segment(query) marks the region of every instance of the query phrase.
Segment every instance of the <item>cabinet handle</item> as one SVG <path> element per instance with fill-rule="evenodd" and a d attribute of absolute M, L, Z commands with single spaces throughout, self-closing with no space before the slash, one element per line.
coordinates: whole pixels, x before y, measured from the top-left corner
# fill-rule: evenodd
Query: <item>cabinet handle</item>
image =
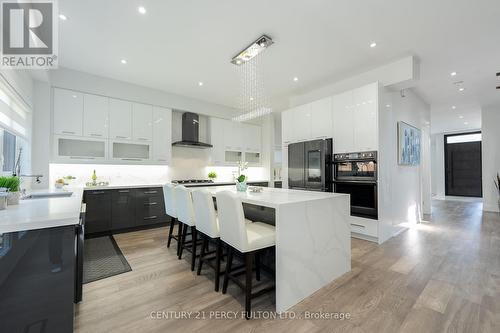
<path fill-rule="evenodd" d="M 158 218 L 156 217 L 158 216 L 148 216 L 150 217 L 145 217 L 142 219 L 147 220 Z"/>
<path fill-rule="evenodd" d="M 153 202 L 151 203 L 146 203 L 143 205 L 148 206 L 152 206 L 157 204 L 157 202 Z"/>
<path fill-rule="evenodd" d="M 156 159 L 159 161 L 166 161 L 166 159 Z"/>
<path fill-rule="evenodd" d="M 128 139 L 128 137 L 124 136 L 116 136 L 116 138 L 121 139 Z"/>
<path fill-rule="evenodd" d="M 356 224 L 351 223 L 351 226 L 359 227 L 360 228 L 364 228 L 362 229 L 366 228 L 366 227 L 362 225 Z"/>
<path fill-rule="evenodd" d="M 158 192 L 154 190 L 151 191 L 144 191 L 144 194 L 155 194 Z"/>
<path fill-rule="evenodd" d="M 146 138 L 142 138 L 141 137 L 137 138 L 138 140 L 143 141 L 148 141 L 150 140 Z"/>
<path fill-rule="evenodd" d="M 91 133 L 90 135 L 94 137 L 102 137 L 102 134 Z"/>
<path fill-rule="evenodd" d="M 75 134 L 75 132 L 69 131 L 62 131 L 62 133 L 67 134 Z"/>
<path fill-rule="evenodd" d="M 142 161 L 142 159 L 136 158 L 122 158 L 122 160 L 129 161 Z"/>
<path fill-rule="evenodd" d="M 92 157 L 79 157 L 71 156 L 70 159 L 79 159 L 88 160 L 92 160 L 96 158 Z"/>
<path fill-rule="evenodd" d="M 102 191 L 97 191 L 95 192 L 91 192 L 91 194 L 96 194 L 96 195 L 100 194 L 104 194 L 106 192 Z"/>
<path fill-rule="evenodd" d="M 128 193 L 131 191 L 127 190 L 120 190 L 117 192 L 122 193 Z"/>

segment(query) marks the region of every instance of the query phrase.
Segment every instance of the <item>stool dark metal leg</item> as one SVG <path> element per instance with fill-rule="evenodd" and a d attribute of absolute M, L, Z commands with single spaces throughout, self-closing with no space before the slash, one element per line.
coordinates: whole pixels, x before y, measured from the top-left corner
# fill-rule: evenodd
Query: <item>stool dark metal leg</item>
<path fill-rule="evenodd" d="M 182 258 L 182 254 L 184 246 L 186 239 L 187 232 L 188 226 L 189 225 L 184 224 L 183 226 L 182 237 L 181 235 L 182 239 L 180 246 L 178 258 L 180 260 Z"/>
<path fill-rule="evenodd" d="M 177 220 L 178 222 L 178 227 L 177 244 L 177 255 L 179 256 L 181 246 L 182 230 L 182 226 L 184 225 Z"/>
<path fill-rule="evenodd" d="M 231 268 L 233 257 L 233 249 L 230 245 L 228 248 L 227 261 L 226 265 L 224 278 L 223 282 L 222 293 L 225 294 L 226 294 L 228 285 L 229 278 L 229 274 L 231 270 Z"/>
<path fill-rule="evenodd" d="M 191 267 L 191 271 L 194 271 L 195 267 L 196 254 L 197 244 L 197 232 L 196 227 L 192 226 L 191 228 L 192 238 L 192 254 Z"/>
<path fill-rule="evenodd" d="M 206 248 L 208 244 L 208 237 L 200 233 L 200 237 L 204 239 L 203 240 L 200 255 L 197 272 L 197 276 L 201 274 L 202 266 L 204 258 L 206 252 Z"/>
<path fill-rule="evenodd" d="M 219 291 L 220 279 L 221 258 L 222 250 L 222 246 L 220 238 L 217 239 L 216 248 L 216 257 L 215 276 L 215 291 L 217 292 Z"/>
<path fill-rule="evenodd" d="M 176 218 L 172 218 L 170 224 L 169 233 L 168 235 L 167 248 L 169 248 L 171 243 L 171 239 L 173 238 L 173 232 Z"/>
<path fill-rule="evenodd" d="M 251 310 L 252 288 L 252 276 L 253 260 L 254 254 L 253 252 L 249 252 L 245 254 L 246 278 L 245 289 L 245 317 L 247 320 L 250 319 L 251 315 Z"/>

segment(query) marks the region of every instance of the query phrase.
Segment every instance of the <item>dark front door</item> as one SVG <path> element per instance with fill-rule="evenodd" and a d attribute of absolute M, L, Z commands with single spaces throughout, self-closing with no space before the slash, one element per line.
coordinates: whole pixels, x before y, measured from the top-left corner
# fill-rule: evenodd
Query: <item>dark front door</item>
<path fill-rule="evenodd" d="M 453 135 L 451 136 L 445 136 L 445 159 L 446 195 L 455 196 L 482 197 L 482 173 L 481 150 L 481 140 L 472 141 L 465 135 Z M 459 140 L 458 137 L 463 137 L 463 140 Z M 479 133 L 469 134 L 472 135 Z"/>

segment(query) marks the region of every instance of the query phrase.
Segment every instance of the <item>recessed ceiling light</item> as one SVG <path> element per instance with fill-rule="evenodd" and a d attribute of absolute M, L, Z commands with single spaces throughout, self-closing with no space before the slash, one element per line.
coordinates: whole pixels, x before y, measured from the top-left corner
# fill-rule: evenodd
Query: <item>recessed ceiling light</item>
<path fill-rule="evenodd" d="M 389 108 L 392 106 L 390 104 L 386 104 L 386 107 Z"/>
<path fill-rule="evenodd" d="M 461 115 L 460 114 L 459 119 L 463 119 L 465 117 Z"/>
<path fill-rule="evenodd" d="M 458 89 L 460 90 L 458 91 L 462 92 L 466 89 L 462 87 Z"/>
<path fill-rule="evenodd" d="M 59 14 L 59 17 L 60 19 L 65 21 L 66 19 L 67 21 L 67 16 L 66 16 L 63 14 Z"/>
<path fill-rule="evenodd" d="M 378 45 L 377 44 L 376 42 L 372 42 L 370 45 L 370 48 L 374 48 Z"/>
<path fill-rule="evenodd" d="M 426 121 L 425 124 L 428 125 L 431 123 L 428 121 Z"/>
<path fill-rule="evenodd" d="M 253 101 L 255 99 L 252 97 L 250 97 L 250 101 Z"/>
<path fill-rule="evenodd" d="M 456 110 L 456 106 L 452 105 L 454 106 L 450 107 L 454 110 L 455 108 Z"/>
<path fill-rule="evenodd" d="M 127 64 L 127 60 L 125 59 L 121 59 L 121 63 L 123 64 Z"/>
<path fill-rule="evenodd" d="M 299 80 L 298 77 L 294 77 L 293 80 L 295 82 L 297 82 Z"/>
<path fill-rule="evenodd" d="M 198 81 L 198 84 L 199 86 L 203 86 L 204 83 L 200 81 L 199 83 Z"/>
<path fill-rule="evenodd" d="M 146 12 L 146 11 L 145 7 L 141 6 L 138 7 L 138 12 L 141 14 L 145 14 Z"/>
<path fill-rule="evenodd" d="M 468 122 L 464 122 L 464 125 L 468 125 L 469 123 Z"/>
<path fill-rule="evenodd" d="M 455 72 L 451 72 L 450 75 L 451 76 L 456 76 L 457 74 L 457 72 L 453 71 Z"/>

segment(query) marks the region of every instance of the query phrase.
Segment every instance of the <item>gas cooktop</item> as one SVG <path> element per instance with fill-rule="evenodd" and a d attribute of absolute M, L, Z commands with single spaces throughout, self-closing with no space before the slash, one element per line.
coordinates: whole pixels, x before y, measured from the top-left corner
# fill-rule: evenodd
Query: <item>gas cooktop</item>
<path fill-rule="evenodd" d="M 189 184 L 199 184 L 210 183 L 214 183 L 213 180 L 201 179 L 191 179 L 187 180 L 173 180 L 172 183 L 176 184 L 180 184 L 184 185 Z"/>

